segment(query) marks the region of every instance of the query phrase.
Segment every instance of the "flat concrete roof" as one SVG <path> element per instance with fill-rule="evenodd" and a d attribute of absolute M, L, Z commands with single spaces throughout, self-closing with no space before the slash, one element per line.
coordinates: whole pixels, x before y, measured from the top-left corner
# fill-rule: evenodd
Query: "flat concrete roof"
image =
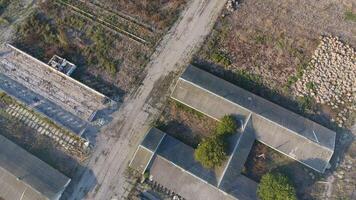
<path fill-rule="evenodd" d="M 155 128 L 153 128 L 149 130 L 141 144 L 141 146 L 142 146 L 151 151 L 151 152 L 155 152 L 157 149 L 159 145 L 165 136 L 166 134 L 160 130 Z"/>
<path fill-rule="evenodd" d="M 135 153 L 135 154 L 129 165 L 132 168 L 136 170 L 141 174 L 143 174 L 145 171 L 152 158 L 154 153 L 141 146 L 139 146 Z"/>
<path fill-rule="evenodd" d="M 161 144 L 157 150 L 156 154 L 166 159 L 188 172 L 213 185 L 217 185 L 219 179 L 218 174 L 216 174 L 214 170 L 204 168 L 199 162 L 195 160 L 194 155 L 194 149 L 178 140 L 168 135 L 166 135 Z"/>
<path fill-rule="evenodd" d="M 330 160 L 334 150 L 336 133 L 316 123 L 262 98 L 202 70 L 190 65 L 179 79 L 171 97 L 176 100 L 213 118 L 219 119 L 225 115 L 230 114 L 234 115 L 245 123 L 247 120 L 251 120 L 252 126 L 257 139 L 263 143 L 315 170 L 320 172 L 324 172 Z"/>
<path fill-rule="evenodd" d="M 174 138 L 155 128 L 151 128 L 147 133 L 144 140 L 138 148 L 130 164 L 130 166 L 142 172 L 142 166 L 147 166 L 147 169 L 153 177 L 153 180 L 163 185 L 186 199 L 200 199 L 204 200 L 209 199 L 257 199 L 256 194 L 257 183 L 240 174 L 239 169 L 233 168 L 241 164 L 241 158 L 236 157 L 229 162 L 224 166 L 224 174 L 218 174 L 215 170 L 204 168 L 194 157 L 194 149 L 191 147 Z M 155 151 L 151 151 L 146 147 L 142 146 L 145 142 L 147 145 L 147 138 L 156 138 L 159 134 L 163 139 L 159 142 Z M 233 175 L 233 181 L 227 186 L 219 187 L 219 182 L 222 178 L 231 180 L 230 179 L 229 175 Z M 142 156 L 142 152 L 147 152 L 154 153 L 152 156 L 150 153 L 150 160 L 145 158 L 149 156 Z M 236 152 L 234 151 L 231 156 L 232 158 Z M 238 174 L 231 172 L 237 170 Z M 238 149 L 241 151 L 242 147 Z"/>
<path fill-rule="evenodd" d="M 0 197 L 6 199 L 26 199 L 30 200 L 47 199 L 59 199 L 62 193 L 70 181 L 70 179 L 58 171 L 42 161 L 7 139 L 3 136 L 0 135 Z"/>
<path fill-rule="evenodd" d="M 96 111 L 105 109 L 110 101 L 107 97 L 100 93 L 75 80 L 74 79 L 42 62 L 20 50 L 10 45 L 6 45 L 6 47 L 0 51 L 0 72 L 23 85 L 38 94 L 46 98 L 77 116 L 85 120 L 91 121 L 96 112 Z"/>
<path fill-rule="evenodd" d="M 245 130 L 250 128 L 251 126 L 248 124 L 243 127 L 242 133 L 238 140 L 233 152 L 229 160 L 229 162 L 226 168 L 219 184 L 219 188 L 228 193 L 230 193 L 239 189 L 234 186 L 237 184 L 240 182 L 236 182 L 236 184 L 232 184 L 237 180 L 244 179 L 247 177 L 242 176 L 241 173 L 256 138 L 254 132 L 249 131 L 251 130 Z M 254 194 L 255 196 L 256 191 L 256 189 L 254 192 L 250 192 L 243 195 L 246 196 L 252 196 L 249 194 Z M 253 182 L 253 181 L 247 178 L 248 180 Z M 247 186 L 245 190 L 248 189 Z M 243 177 L 245 178 L 240 178 Z"/>
<path fill-rule="evenodd" d="M 153 177 L 153 180 L 157 182 L 188 200 L 231 200 L 236 199 L 229 195 L 226 195 L 215 187 L 209 184 L 204 182 L 192 175 L 187 173 L 181 168 L 173 164 L 169 160 L 165 159 L 160 156 L 157 156 L 154 161 L 150 169 L 150 173 Z"/>
<path fill-rule="evenodd" d="M 75 115 L 56 104 L 36 93 L 26 87 L 6 76 L 0 73 L 0 91 L 2 90 L 9 95 L 20 101 L 28 107 L 33 109 L 46 116 L 55 122 L 61 125 L 75 133 L 79 135 L 87 126 L 88 122 Z"/>

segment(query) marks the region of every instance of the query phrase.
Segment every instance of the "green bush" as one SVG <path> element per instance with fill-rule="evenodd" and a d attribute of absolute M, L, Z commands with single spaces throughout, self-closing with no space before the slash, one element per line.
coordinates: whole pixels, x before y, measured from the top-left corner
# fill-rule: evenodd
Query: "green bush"
<path fill-rule="evenodd" d="M 214 132 L 218 135 L 229 135 L 235 133 L 237 128 L 236 122 L 234 118 L 230 115 L 225 115 L 218 124 L 216 128 L 216 132 Z"/>
<path fill-rule="evenodd" d="M 204 140 L 200 143 L 195 151 L 195 159 L 201 163 L 205 168 L 213 168 L 222 164 L 226 158 L 225 147 L 226 146 L 222 138 L 218 136 L 216 136 Z"/>
<path fill-rule="evenodd" d="M 143 175 L 144 179 L 148 179 L 150 176 L 150 172 L 149 171 L 145 171 Z"/>
<path fill-rule="evenodd" d="M 236 133 L 237 126 L 234 118 L 230 115 L 225 115 L 218 124 L 216 128 L 213 136 L 209 138 L 204 140 L 200 143 L 195 151 L 195 159 L 201 163 L 205 168 L 213 168 L 221 165 L 226 158 L 226 145 L 225 140 L 226 136 Z"/>
<path fill-rule="evenodd" d="M 9 105 L 15 102 L 14 101 L 10 96 L 9 96 L 5 93 L 4 92 L 0 92 L 0 102 L 5 103 L 3 104 Z"/>
<path fill-rule="evenodd" d="M 305 96 L 297 98 L 297 101 L 302 112 L 304 112 L 308 110 L 312 110 L 313 108 L 314 102 L 312 98 L 313 97 L 308 96 Z"/>
<path fill-rule="evenodd" d="M 260 199 L 263 200 L 295 200 L 297 199 L 295 189 L 288 178 L 288 177 L 278 173 L 272 174 L 274 173 L 269 173 L 265 175 L 264 175 L 261 180 L 258 186 L 257 194 Z"/>
<path fill-rule="evenodd" d="M 192 108 L 191 108 L 184 104 L 177 101 L 174 101 L 176 108 L 178 108 L 178 109 L 190 114 L 194 115 L 199 118 L 200 118 L 200 119 L 204 117 L 204 114 Z"/>
<path fill-rule="evenodd" d="M 231 62 L 227 55 L 222 52 L 214 52 L 211 56 L 211 60 L 216 63 L 221 64 L 225 66 L 231 65 Z"/>
<path fill-rule="evenodd" d="M 346 20 L 356 22 L 356 13 L 354 13 L 351 11 L 346 11 L 345 14 L 345 18 Z"/>
<path fill-rule="evenodd" d="M 307 82 L 306 85 L 307 89 L 311 90 L 312 91 L 316 91 L 316 87 L 314 82 Z"/>

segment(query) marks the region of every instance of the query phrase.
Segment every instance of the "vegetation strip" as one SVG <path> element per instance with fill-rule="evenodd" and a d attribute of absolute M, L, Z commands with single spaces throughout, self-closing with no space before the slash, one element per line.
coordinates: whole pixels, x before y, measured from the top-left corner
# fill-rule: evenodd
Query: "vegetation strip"
<path fill-rule="evenodd" d="M 138 42 L 145 45 L 148 45 L 149 43 L 148 41 L 134 34 L 120 28 L 96 16 L 70 4 L 65 2 L 61 0 L 57 0 L 56 2 L 62 5 L 67 6 L 77 13 L 84 17 L 85 17 L 106 27 L 118 33 L 126 36 L 134 41 Z"/>
<path fill-rule="evenodd" d="M 157 31 L 156 30 L 156 29 L 151 26 L 140 21 L 126 14 L 119 11 L 114 11 L 110 9 L 106 8 L 99 4 L 93 2 L 87 1 L 84 2 L 87 3 L 88 3 L 93 5 L 109 13 L 119 17 L 131 23 L 133 23 L 139 26 L 143 27 L 152 33 Z"/>

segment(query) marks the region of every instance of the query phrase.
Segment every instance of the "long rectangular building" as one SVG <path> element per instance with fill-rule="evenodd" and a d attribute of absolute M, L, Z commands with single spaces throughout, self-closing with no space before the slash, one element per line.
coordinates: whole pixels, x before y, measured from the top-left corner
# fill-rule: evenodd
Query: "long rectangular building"
<path fill-rule="evenodd" d="M 94 90 L 63 73 L 20 50 L 10 45 L 6 45 L 5 49 L 1 51 L 0 60 L 0 73 L 1 73 L 24 86 L 30 90 L 42 96 L 84 120 L 91 121 L 94 117 L 97 111 L 106 109 L 111 100 L 104 95 Z"/>
<path fill-rule="evenodd" d="M 18 200 L 22 199 L 31 200 L 58 200 L 61 196 L 63 192 L 70 182 L 70 179 L 58 171 L 7 139 L 4 136 L 0 135 L 0 199 L 11 200 Z"/>
<path fill-rule="evenodd" d="M 225 115 L 230 114 L 234 115 L 245 123 L 251 124 L 249 130 L 254 134 L 257 140 L 309 167 L 319 172 L 324 172 L 327 167 L 334 152 L 336 133 L 316 123 L 262 98 L 217 77 L 207 72 L 193 66 L 189 66 L 179 79 L 175 88 L 171 96 L 172 98 L 217 120 Z"/>
<path fill-rule="evenodd" d="M 241 174 L 231 174 L 230 170 L 239 170 L 234 167 L 241 160 L 237 157 L 243 154 L 234 151 L 229 157 L 235 157 L 221 167 L 229 172 L 222 173 L 218 173 L 214 170 L 205 168 L 194 158 L 194 149 L 178 140 L 155 128 L 151 128 L 147 133 L 144 139 L 137 149 L 133 158 L 129 166 L 141 173 L 148 171 L 154 182 L 155 181 L 186 199 L 203 200 L 232 200 L 236 199 L 243 200 L 253 200 L 257 199 L 256 195 L 257 183 Z M 225 184 L 220 185 L 221 178 Z M 238 149 L 243 149 L 243 147 Z"/>

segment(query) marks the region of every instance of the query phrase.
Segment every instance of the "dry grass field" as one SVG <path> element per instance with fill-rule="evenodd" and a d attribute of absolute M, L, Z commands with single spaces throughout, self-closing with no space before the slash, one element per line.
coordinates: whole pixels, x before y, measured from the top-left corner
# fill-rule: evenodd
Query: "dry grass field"
<path fill-rule="evenodd" d="M 109 96 L 115 98 L 135 89 L 144 76 L 144 68 L 155 48 L 156 44 L 177 18 L 186 1 L 179 0 L 166 2 L 156 1 L 152 3 L 131 1 L 127 3 L 123 1 L 90 1 L 56 0 L 39 3 L 38 8 L 17 28 L 16 37 L 14 44 L 21 49 L 46 62 L 55 54 L 63 57 L 76 64 L 79 68 L 74 75 L 75 78 Z"/>

